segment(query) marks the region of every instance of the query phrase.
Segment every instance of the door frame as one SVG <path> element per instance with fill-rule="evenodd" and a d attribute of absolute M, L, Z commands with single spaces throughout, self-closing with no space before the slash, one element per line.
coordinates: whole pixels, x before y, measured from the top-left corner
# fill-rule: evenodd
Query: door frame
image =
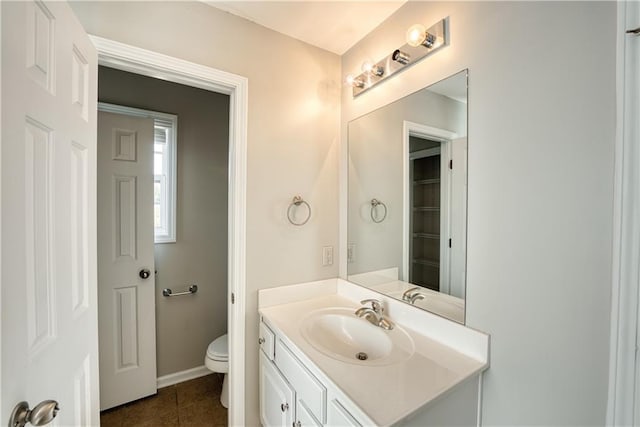
<path fill-rule="evenodd" d="M 630 38 L 639 43 L 638 36 L 625 34 L 627 28 L 635 28 L 640 22 L 640 4 L 633 2 L 617 2 L 617 20 L 616 101 L 617 105 L 614 180 L 611 315 L 608 402 L 606 425 L 640 425 L 640 404 L 637 399 L 640 392 L 640 363 L 638 357 L 638 346 L 640 342 L 640 240 L 640 172 L 637 167 L 640 162 L 640 133 L 634 124 L 640 111 L 639 87 L 640 81 L 634 61 L 627 57 Z"/>
<path fill-rule="evenodd" d="M 247 156 L 248 81 L 245 77 L 100 37 L 89 35 L 98 53 L 98 64 L 117 69 L 228 95 L 230 96 L 229 146 L 228 223 L 228 326 L 229 348 L 229 425 L 245 425 L 245 334 L 246 248 L 246 192 Z"/>
<path fill-rule="evenodd" d="M 442 162 L 447 163 L 451 157 L 451 146 L 450 142 L 454 139 L 458 138 L 458 134 L 454 132 L 405 120 L 403 124 L 403 193 L 403 239 L 402 276 L 408 282 L 410 264 L 410 245 L 411 237 L 409 236 L 411 220 L 411 212 L 410 208 L 412 183 L 410 179 L 409 172 L 411 166 L 410 151 L 410 136 L 415 136 L 428 139 L 446 142 L 446 147 L 441 148 L 441 156 Z M 448 251 L 444 251 L 443 247 L 445 239 L 441 239 L 441 264 L 449 266 L 449 260 Z M 448 205 L 446 211 L 448 217 Z M 451 225 L 447 223 L 447 229 Z M 443 216 L 441 206 L 441 217 Z M 448 181 L 446 185 L 451 185 Z"/>

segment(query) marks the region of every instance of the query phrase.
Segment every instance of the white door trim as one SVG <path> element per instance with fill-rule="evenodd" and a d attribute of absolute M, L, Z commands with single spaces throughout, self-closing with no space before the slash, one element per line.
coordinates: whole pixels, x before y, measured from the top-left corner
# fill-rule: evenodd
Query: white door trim
<path fill-rule="evenodd" d="M 118 42 L 95 36 L 90 36 L 98 52 L 99 64 L 114 68 L 139 74 L 230 95 L 229 150 L 228 229 L 228 278 L 229 370 L 229 426 L 245 425 L 245 327 L 246 247 L 246 181 L 248 90 L 248 78 Z M 231 304 L 232 293 L 236 303 Z"/>
<path fill-rule="evenodd" d="M 426 138 L 446 141 L 450 141 L 457 138 L 458 134 L 454 132 L 409 121 L 403 121 L 403 133 L 402 137 L 403 143 L 403 242 L 402 269 L 402 274 L 403 280 L 408 281 L 410 264 L 410 238 L 409 234 L 410 230 L 410 218 L 411 212 L 409 208 L 411 183 L 408 171 L 410 167 L 410 150 L 409 137 L 413 135 Z M 448 155 L 450 159 L 450 152 Z"/>
<path fill-rule="evenodd" d="M 0 65 L 0 129 L 2 129 L 2 68 Z M 0 245 L 0 307 L 2 307 L 2 283 L 1 279 L 2 275 L 2 267 L 1 262 L 2 258 L 1 253 L 1 243 Z M 2 384 L 2 341 L 0 338 L 0 384 Z M 1 178 L 0 181 L 0 224 L 2 223 L 1 218 L 2 207 L 1 204 L 2 197 L 1 196 Z M 2 41 L 1 30 L 0 32 L 0 59 L 2 57 Z M 0 420 L 4 420 L 6 415 L 2 413 L 1 405 L 0 407 Z M 2 21 L 2 7 L 0 4 L 0 24 Z M 1 403 L 3 398 L 2 393 L 2 387 L 0 387 L 0 401 Z M 0 154 L 1 152 L 2 142 L 1 131 L 0 134 Z M 1 169 L 2 160 L 0 155 L 0 177 L 2 176 Z M 0 331 L 2 331 L 2 320 L 0 315 Z M 1 242 L 2 230 L 0 226 L 0 242 Z"/>
<path fill-rule="evenodd" d="M 634 65 L 638 59 L 635 52 L 635 60 L 631 60 L 630 42 L 640 43 L 636 36 L 624 34 L 627 28 L 636 28 L 640 23 L 640 5 L 634 2 L 618 2 L 616 83 L 617 101 L 617 113 L 615 152 L 612 275 L 612 292 L 609 384 L 607 414 L 607 425 L 640 425 L 640 410 L 637 405 L 640 381 L 640 371 L 637 358 L 638 353 L 640 266 L 640 172 L 640 135 L 634 125 L 640 111 L 638 68 Z"/>

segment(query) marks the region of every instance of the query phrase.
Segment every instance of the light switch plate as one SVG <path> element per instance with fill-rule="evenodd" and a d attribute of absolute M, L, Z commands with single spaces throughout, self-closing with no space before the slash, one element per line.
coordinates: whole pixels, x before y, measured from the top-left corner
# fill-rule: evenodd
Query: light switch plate
<path fill-rule="evenodd" d="M 322 265 L 325 266 L 329 266 L 333 264 L 333 246 L 325 246 L 324 248 L 323 246 L 322 257 Z"/>

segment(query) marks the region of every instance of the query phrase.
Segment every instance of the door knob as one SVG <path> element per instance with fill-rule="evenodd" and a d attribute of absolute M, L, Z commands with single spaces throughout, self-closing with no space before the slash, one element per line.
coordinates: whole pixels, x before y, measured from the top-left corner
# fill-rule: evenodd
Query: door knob
<path fill-rule="evenodd" d="M 56 417 L 57 413 L 60 409 L 58 404 L 59 403 L 53 400 L 45 400 L 40 403 L 31 410 L 30 411 L 28 403 L 24 401 L 17 404 L 14 408 L 9 421 L 9 427 L 24 427 L 28 422 L 35 426 L 42 426 L 48 424 Z"/>
<path fill-rule="evenodd" d="M 289 404 L 285 402 L 281 404 L 281 410 L 282 412 L 286 412 L 289 408 Z"/>
<path fill-rule="evenodd" d="M 144 279 L 148 279 L 150 277 L 151 273 L 149 269 L 145 268 L 144 268 L 140 270 L 139 273 L 140 278 Z"/>

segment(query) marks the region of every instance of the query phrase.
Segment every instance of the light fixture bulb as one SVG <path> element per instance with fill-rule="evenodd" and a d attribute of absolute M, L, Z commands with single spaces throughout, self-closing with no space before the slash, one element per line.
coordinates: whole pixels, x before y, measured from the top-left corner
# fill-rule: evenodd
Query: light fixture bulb
<path fill-rule="evenodd" d="M 407 44 L 413 47 L 417 47 L 421 45 L 427 48 L 432 48 L 436 41 L 436 36 L 427 32 L 426 28 L 420 24 L 414 24 L 407 30 L 406 37 Z"/>
<path fill-rule="evenodd" d="M 426 29 L 423 25 L 419 24 L 414 24 L 407 30 L 406 37 L 406 41 L 410 46 L 415 47 L 420 46 L 424 41 L 426 37 Z"/>
<path fill-rule="evenodd" d="M 364 62 L 363 63 L 361 68 L 364 73 L 370 74 L 374 76 L 381 77 L 384 75 L 384 67 L 375 64 L 371 61 L 368 60 Z"/>
<path fill-rule="evenodd" d="M 360 79 L 356 79 L 353 75 L 349 74 L 346 78 L 346 83 L 353 87 L 362 88 L 364 87 L 364 83 L 365 82 Z"/>

